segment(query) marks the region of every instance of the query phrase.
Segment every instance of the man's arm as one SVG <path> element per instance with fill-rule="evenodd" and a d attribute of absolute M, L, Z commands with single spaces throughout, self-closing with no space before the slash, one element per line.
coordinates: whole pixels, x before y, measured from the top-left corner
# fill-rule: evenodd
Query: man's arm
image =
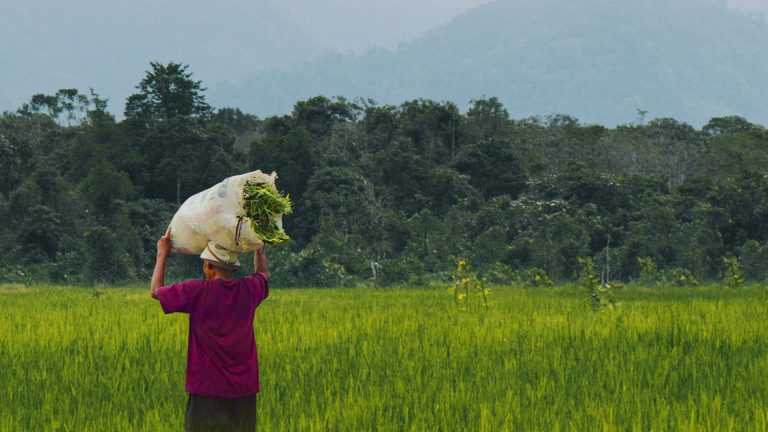
<path fill-rule="evenodd" d="M 265 246 L 262 246 L 254 252 L 254 273 L 264 273 L 265 278 L 269 279 L 268 264 L 265 253 Z"/>
<path fill-rule="evenodd" d="M 151 298 L 158 299 L 157 290 L 164 285 L 164 275 L 167 258 L 171 250 L 170 231 L 170 225 L 165 234 L 157 241 L 157 254 L 156 261 L 151 281 Z"/>

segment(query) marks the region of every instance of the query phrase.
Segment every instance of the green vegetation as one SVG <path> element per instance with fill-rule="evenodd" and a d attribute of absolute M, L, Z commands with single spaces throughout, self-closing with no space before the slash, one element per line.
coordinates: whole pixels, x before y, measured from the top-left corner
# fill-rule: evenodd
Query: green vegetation
<path fill-rule="evenodd" d="M 291 213 L 291 203 L 289 197 L 281 195 L 274 186 L 263 183 L 247 183 L 243 189 L 243 216 L 251 220 L 250 224 L 256 235 L 266 244 L 277 244 L 289 241 L 289 236 L 282 230 L 277 227 L 275 220 L 275 215 L 286 215 Z"/>
<path fill-rule="evenodd" d="M 319 96 L 296 102 L 292 114 L 260 119 L 234 108 L 213 109 L 205 101 L 202 84 L 183 65 L 154 63 L 125 105 L 125 118 L 117 122 L 99 96 L 65 89 L 52 95 L 36 95 L 16 112 L 0 114 L 0 258 L 0 281 L 13 283 L 116 284 L 148 279 L 153 266 L 154 247 L 181 201 L 229 176 L 256 169 L 279 172 L 278 188 L 291 196 L 294 212 L 283 221 L 292 242 L 271 248 L 275 286 L 427 285 L 447 280 L 458 256 L 468 259 L 479 279 L 490 283 L 540 285 L 570 283 L 580 280 L 580 259 L 591 258 L 599 284 L 674 284 L 682 287 L 724 281 L 735 287 L 768 281 L 768 130 L 739 117 L 715 117 L 699 129 L 667 117 L 612 127 L 584 124 L 566 114 L 513 120 L 497 98 L 478 99 L 463 113 L 452 103 L 418 99 L 393 106 Z M 199 271 L 195 258 L 174 257 L 168 267 L 172 277 L 190 277 Z M 269 240 L 279 239 L 261 216 Z"/>
<path fill-rule="evenodd" d="M 451 284 L 449 290 L 453 295 L 454 299 L 454 303 L 458 305 L 461 301 L 465 305 L 469 302 L 470 294 L 478 294 L 481 298 L 484 306 L 487 310 L 489 306 L 489 296 L 491 292 L 486 286 L 485 282 L 479 278 L 477 274 L 472 271 L 469 263 L 464 259 L 458 259 L 455 270 L 451 274 Z"/>
<path fill-rule="evenodd" d="M 768 291 L 765 287 L 629 288 L 617 292 L 622 307 L 593 312 L 583 287 L 547 288 L 495 287 L 487 311 L 478 299 L 457 305 L 444 287 L 433 289 L 323 289 L 273 290 L 256 315 L 263 392 L 259 395 L 259 426 L 261 430 L 547 430 L 749 430 L 768 429 L 768 389 L 764 384 L 768 361 Z M 165 316 L 145 289 L 89 289 L 0 286 L 0 378 L 0 430 L 180 430 L 183 415 L 187 316 Z"/>

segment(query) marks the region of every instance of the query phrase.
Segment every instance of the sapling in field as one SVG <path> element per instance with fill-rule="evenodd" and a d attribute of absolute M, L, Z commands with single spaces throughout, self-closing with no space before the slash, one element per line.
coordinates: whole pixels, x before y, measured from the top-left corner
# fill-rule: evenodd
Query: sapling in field
<path fill-rule="evenodd" d="M 653 285 L 657 284 L 660 278 L 660 274 L 658 268 L 651 257 L 638 257 L 637 260 L 639 265 L 641 269 L 641 276 L 639 282 L 644 285 Z"/>
<path fill-rule="evenodd" d="M 743 285 L 744 281 L 743 273 L 741 267 L 741 262 L 739 258 L 735 257 L 724 257 L 723 262 L 726 268 L 724 276 L 725 276 L 726 285 L 730 288 L 737 288 Z"/>
<path fill-rule="evenodd" d="M 601 308 L 606 308 L 613 309 L 617 304 L 614 300 L 612 288 L 610 285 L 601 285 L 596 270 L 594 260 L 590 257 L 585 258 L 579 258 L 579 263 L 581 267 L 582 278 L 581 285 L 588 291 L 590 300 L 593 310 L 597 310 Z"/>
<path fill-rule="evenodd" d="M 466 259 L 458 259 L 456 268 L 451 273 L 452 286 L 448 289 L 454 295 L 454 301 L 457 305 L 461 302 L 468 304 L 470 291 L 478 291 L 482 298 L 485 309 L 489 308 L 488 297 L 491 291 L 486 286 L 484 281 L 478 277 L 476 273 L 471 270 L 471 266 Z"/>

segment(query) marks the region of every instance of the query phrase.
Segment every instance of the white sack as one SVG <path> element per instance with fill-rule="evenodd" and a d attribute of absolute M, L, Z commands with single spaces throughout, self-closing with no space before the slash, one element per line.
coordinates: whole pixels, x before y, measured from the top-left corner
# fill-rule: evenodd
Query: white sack
<path fill-rule="evenodd" d="M 198 255 L 203 251 L 210 239 L 229 250 L 240 253 L 256 250 L 263 244 L 254 233 L 249 218 L 238 219 L 243 212 L 243 188 L 247 181 L 274 185 L 277 176 L 275 171 L 268 175 L 258 170 L 252 172 L 227 178 L 218 184 L 187 199 L 174 216 L 171 222 L 171 241 L 174 252 Z M 275 223 L 278 228 L 282 230 L 282 216 L 276 216 Z"/>

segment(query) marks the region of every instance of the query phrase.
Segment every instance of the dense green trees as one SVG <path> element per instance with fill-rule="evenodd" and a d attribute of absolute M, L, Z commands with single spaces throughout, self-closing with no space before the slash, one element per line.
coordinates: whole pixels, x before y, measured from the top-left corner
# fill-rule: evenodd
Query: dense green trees
<path fill-rule="evenodd" d="M 291 114 L 260 119 L 234 108 L 212 109 L 204 99 L 204 89 L 183 64 L 153 64 L 125 105 L 125 119 L 116 121 L 96 93 L 86 96 L 66 88 L 50 96 L 38 94 L 16 112 L 0 115 L 0 249 L 0 280 L 50 280 L 69 283 L 116 282 L 146 278 L 151 270 L 154 244 L 182 200 L 225 177 L 254 169 L 279 171 L 278 186 L 293 196 L 295 212 L 283 221 L 294 242 L 272 251 L 277 285 L 421 284 L 444 279 L 456 256 L 469 258 L 477 272 L 495 282 L 545 283 L 550 277 L 559 282 L 577 278 L 580 257 L 593 257 L 603 278 L 627 281 L 718 279 L 724 270 L 723 256 L 738 257 L 751 281 L 767 279 L 768 231 L 763 222 L 768 215 L 768 131 L 739 117 L 715 117 L 700 130 L 668 118 L 610 128 L 582 124 L 568 115 L 515 120 L 496 98 L 476 99 L 464 115 L 451 103 L 417 99 L 395 106 L 320 96 L 297 102 Z M 199 264 L 194 257 L 174 257 L 170 270 L 175 278 L 197 275 Z"/>

